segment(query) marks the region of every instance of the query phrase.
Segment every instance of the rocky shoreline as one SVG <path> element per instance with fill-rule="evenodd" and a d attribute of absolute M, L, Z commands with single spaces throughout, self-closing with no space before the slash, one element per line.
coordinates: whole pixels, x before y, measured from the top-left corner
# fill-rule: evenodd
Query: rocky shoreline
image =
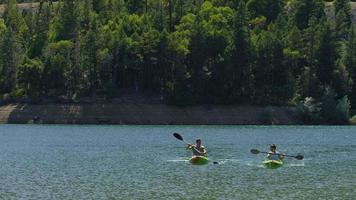
<path fill-rule="evenodd" d="M 273 124 L 278 125 L 286 125 L 301 124 L 301 120 L 294 108 L 282 107 L 235 106 L 217 105 L 212 106 L 208 105 L 203 106 L 183 107 L 179 107 L 162 104 L 128 103 L 91 103 L 87 104 L 81 103 L 79 104 L 45 104 L 41 105 L 35 104 L 12 104 L 0 106 L 0 123 L 28 124 L 28 123 L 51 124 L 116 124 L 139 125 L 180 125 L 184 124 L 191 125 L 269 125 Z"/>

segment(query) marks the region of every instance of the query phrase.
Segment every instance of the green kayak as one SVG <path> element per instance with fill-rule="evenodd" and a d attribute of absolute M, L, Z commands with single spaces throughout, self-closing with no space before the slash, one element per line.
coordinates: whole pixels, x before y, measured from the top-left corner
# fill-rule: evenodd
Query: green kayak
<path fill-rule="evenodd" d="M 190 159 L 190 163 L 192 163 L 194 165 L 204 165 L 208 163 L 209 161 L 209 159 L 207 157 L 203 156 L 194 156 Z"/>
<path fill-rule="evenodd" d="M 272 169 L 276 169 L 282 166 L 283 166 L 283 161 L 281 160 L 265 160 L 264 162 L 263 160 L 263 165 L 267 168 Z"/>

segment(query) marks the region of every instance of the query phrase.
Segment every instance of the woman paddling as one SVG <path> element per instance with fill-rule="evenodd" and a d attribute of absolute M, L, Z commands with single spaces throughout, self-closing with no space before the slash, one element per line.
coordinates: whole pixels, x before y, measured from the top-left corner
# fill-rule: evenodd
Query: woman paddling
<path fill-rule="evenodd" d="M 193 154 L 193 156 L 205 156 L 206 158 L 207 154 L 207 151 L 203 145 L 202 146 L 201 142 L 202 144 L 201 139 L 197 139 L 195 145 L 189 144 L 188 143 L 187 149 L 192 150 Z"/>
<path fill-rule="evenodd" d="M 284 159 L 284 155 L 279 154 L 276 150 L 276 145 L 274 144 L 273 143 L 270 147 L 270 151 L 268 153 L 267 158 L 270 160 L 282 160 Z"/>

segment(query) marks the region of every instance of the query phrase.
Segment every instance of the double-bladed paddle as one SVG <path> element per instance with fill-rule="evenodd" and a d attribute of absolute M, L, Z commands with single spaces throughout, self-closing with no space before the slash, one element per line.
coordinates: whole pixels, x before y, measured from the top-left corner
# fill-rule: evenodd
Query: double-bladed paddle
<path fill-rule="evenodd" d="M 281 155 L 283 156 L 296 158 L 298 160 L 303 160 L 304 158 L 304 156 L 302 155 L 293 156 L 289 155 L 279 154 L 274 154 L 277 155 Z M 258 151 L 260 150 L 255 149 L 251 149 L 251 153 L 254 154 L 264 153 L 268 154 L 268 152 Z"/>
<path fill-rule="evenodd" d="M 185 141 L 184 140 L 182 136 L 178 133 L 174 133 L 173 136 L 177 139 L 182 141 L 188 145 L 192 145 L 191 144 Z M 201 152 L 193 146 L 193 147 L 198 153 L 203 154 L 202 152 Z"/>
<path fill-rule="evenodd" d="M 191 145 L 191 144 L 185 141 L 184 140 L 182 136 L 178 133 L 174 133 L 173 136 L 177 139 L 189 145 Z M 193 146 L 193 148 L 201 154 L 202 154 L 200 151 Z M 213 162 L 213 164 L 218 164 L 218 162 Z"/>

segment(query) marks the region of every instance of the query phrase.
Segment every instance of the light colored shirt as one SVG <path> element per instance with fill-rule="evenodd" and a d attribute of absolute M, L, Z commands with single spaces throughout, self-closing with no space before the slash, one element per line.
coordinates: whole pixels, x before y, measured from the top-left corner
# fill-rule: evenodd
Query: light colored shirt
<path fill-rule="evenodd" d="M 273 160 L 280 160 L 280 156 L 278 152 L 274 153 L 270 151 L 268 155 L 267 154 L 268 159 Z"/>
<path fill-rule="evenodd" d="M 192 147 L 193 155 L 196 156 L 207 156 L 203 153 L 205 152 L 205 147 L 204 146 L 200 146 L 198 149 L 195 145 Z"/>

